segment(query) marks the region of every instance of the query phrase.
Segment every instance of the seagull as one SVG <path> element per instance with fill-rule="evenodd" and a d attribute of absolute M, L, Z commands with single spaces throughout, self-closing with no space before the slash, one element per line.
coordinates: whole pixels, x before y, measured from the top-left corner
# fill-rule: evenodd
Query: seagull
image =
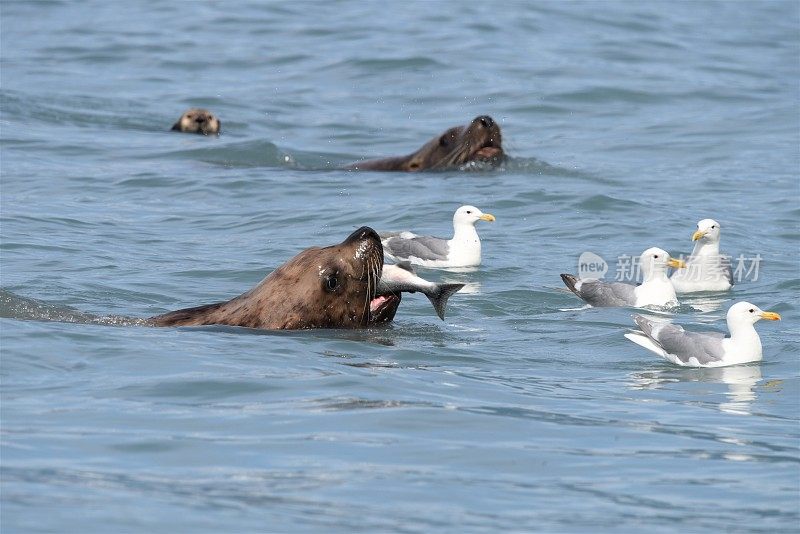
<path fill-rule="evenodd" d="M 697 230 L 691 235 L 695 245 L 691 255 L 686 262 L 687 268 L 672 274 L 671 279 L 677 293 L 684 293 L 707 291 L 727 291 L 733 286 L 733 275 L 729 257 L 720 254 L 720 226 L 718 222 L 712 219 L 703 219 L 697 223 Z"/>
<path fill-rule="evenodd" d="M 479 221 L 496 221 L 495 217 L 473 206 L 466 205 L 458 208 L 453 217 L 454 236 L 450 239 L 427 236 L 420 236 L 408 231 L 380 233 L 385 255 L 399 262 L 407 261 L 418 266 L 438 268 L 461 267 L 473 267 L 481 264 L 481 242 L 474 225 Z"/>
<path fill-rule="evenodd" d="M 762 359 L 762 344 L 753 324 L 762 319 L 781 320 L 780 315 L 774 312 L 763 311 L 753 304 L 742 301 L 731 306 L 727 313 L 727 324 L 730 333 L 729 337 L 717 332 L 687 332 L 680 326 L 664 322 L 654 322 L 636 314 L 632 317 L 641 330 L 624 334 L 626 338 L 677 365 L 693 367 L 719 367 L 759 361 Z"/>
<path fill-rule="evenodd" d="M 561 274 L 561 278 L 570 290 L 590 305 L 599 307 L 608 306 L 631 306 L 635 307 L 654 306 L 677 306 L 678 302 L 674 288 L 666 275 L 667 267 L 681 268 L 685 266 L 684 261 L 672 258 L 665 250 L 656 247 L 652 247 L 644 251 L 640 256 L 640 265 L 643 275 L 643 283 L 639 285 L 617 282 L 607 282 L 595 279 L 580 279 L 570 274 Z"/>

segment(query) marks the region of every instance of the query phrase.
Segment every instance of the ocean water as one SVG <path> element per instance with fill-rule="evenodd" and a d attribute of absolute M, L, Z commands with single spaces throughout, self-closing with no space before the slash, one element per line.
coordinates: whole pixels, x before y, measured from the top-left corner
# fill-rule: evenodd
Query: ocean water
<path fill-rule="evenodd" d="M 275 2 L 98 2 L 2 2 L 0 16 L 0 521 L 3 532 L 501 532 L 797 532 L 800 521 L 800 11 L 797 2 L 411 2 L 399 4 Z M 237 296 L 304 247 L 337 243 L 359 226 L 447 235 L 453 211 L 468 202 L 498 217 L 480 226 L 484 263 L 474 272 L 420 271 L 427 279 L 466 283 L 468 288 L 452 297 L 443 323 L 422 295 L 405 296 L 392 326 L 361 331 L 266 332 L 224 327 L 150 329 L 132 319 Z M 729 304 L 743 298 L 784 317 L 757 325 L 764 348 L 763 363 L 718 369 L 675 368 L 624 339 L 632 309 L 588 309 L 564 288 L 558 273 L 576 271 L 580 253 L 593 252 L 608 261 L 608 277 L 627 276 L 626 259 L 653 245 L 688 255 L 696 222 L 708 216 L 722 223 L 722 250 L 733 255 L 741 280 L 730 293 L 693 296 L 667 316 L 691 329 L 722 329 Z M 487 113 L 502 126 L 509 162 L 498 171 L 409 174 L 342 171 L 337 167 L 360 158 L 410 153 L 433 135 Z M 222 119 L 222 136 L 210 138 L 167 131 L 188 106 L 207 106 Z"/>

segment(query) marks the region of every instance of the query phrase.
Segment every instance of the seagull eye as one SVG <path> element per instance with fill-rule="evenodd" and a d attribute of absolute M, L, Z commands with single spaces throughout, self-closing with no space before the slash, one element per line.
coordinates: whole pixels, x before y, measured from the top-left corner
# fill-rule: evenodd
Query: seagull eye
<path fill-rule="evenodd" d="M 750 309 L 749 311 L 750 313 L 754 313 L 754 309 Z"/>
<path fill-rule="evenodd" d="M 654 254 L 654 258 L 657 259 L 659 258 L 659 255 L 656 254 L 655 256 Z"/>
<path fill-rule="evenodd" d="M 711 229 L 715 229 L 716 227 L 717 226 L 713 225 L 712 224 Z"/>
<path fill-rule="evenodd" d="M 466 213 L 468 214 L 472 214 L 472 211 L 471 210 L 467 210 Z"/>

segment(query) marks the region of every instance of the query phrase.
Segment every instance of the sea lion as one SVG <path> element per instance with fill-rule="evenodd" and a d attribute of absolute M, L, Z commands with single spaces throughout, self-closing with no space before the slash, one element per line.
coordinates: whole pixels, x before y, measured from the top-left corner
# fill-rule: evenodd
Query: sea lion
<path fill-rule="evenodd" d="M 189 133 L 196 133 L 206 135 L 215 134 L 219 134 L 221 125 L 220 121 L 217 119 L 213 113 L 205 109 L 197 108 L 190 108 L 182 114 L 176 123 L 172 126 L 171 130 Z"/>
<path fill-rule="evenodd" d="M 382 274 L 384 258 L 379 235 L 371 228 L 364 226 L 355 231 L 341 243 L 323 248 L 313 247 L 303 251 L 271 273 L 251 290 L 229 301 L 178 310 L 150 318 L 148 323 L 157 326 L 191 326 L 216 324 L 266 329 L 359 328 L 392 321 L 401 299 L 399 293 L 378 294 L 377 286 Z"/>
<path fill-rule="evenodd" d="M 501 164 L 506 157 L 503 151 L 500 127 L 489 115 L 475 117 L 468 125 L 450 128 L 442 134 L 432 139 L 415 152 L 406 156 L 361 161 L 351 164 L 347 168 L 353 170 L 404 171 L 411 172 L 427 170 L 440 170 L 457 167 L 473 161 L 477 161 L 493 166 Z"/>

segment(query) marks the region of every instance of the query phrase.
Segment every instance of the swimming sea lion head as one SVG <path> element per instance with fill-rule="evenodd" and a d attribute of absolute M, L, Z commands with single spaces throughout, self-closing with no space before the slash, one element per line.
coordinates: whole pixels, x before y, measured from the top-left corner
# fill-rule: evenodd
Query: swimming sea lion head
<path fill-rule="evenodd" d="M 326 247 L 313 247 L 303 251 L 279 267 L 249 291 L 228 301 L 177 310 L 148 319 L 154 326 L 195 326 L 216 324 L 266 329 L 359 328 L 387 322 L 393 319 L 401 299 L 399 294 L 377 295 L 377 289 L 382 273 L 384 260 L 383 249 L 379 236 L 373 229 L 365 226 L 358 229 L 339 244 Z"/>
<path fill-rule="evenodd" d="M 475 117 L 468 125 L 453 127 L 424 145 L 407 160 L 404 170 L 415 171 L 434 169 L 443 169 L 457 167 L 473 161 L 485 162 L 493 166 L 501 163 L 505 156 L 502 147 L 502 137 L 499 125 L 488 115 Z"/>
<path fill-rule="evenodd" d="M 171 130 L 189 133 L 196 133 L 206 135 L 215 134 L 219 133 L 221 124 L 214 114 L 205 109 L 197 108 L 191 108 L 184 112 L 177 122 L 172 126 Z"/>
<path fill-rule="evenodd" d="M 399 295 L 377 295 L 377 288 L 382 272 L 384 257 L 380 238 L 374 230 L 365 226 L 353 232 L 341 243 L 323 248 L 313 247 L 305 250 L 277 269 L 251 292 L 265 296 L 262 306 L 273 319 L 270 328 L 293 329 L 322 328 L 359 328 L 390 321 L 394 316 L 400 301 Z"/>

